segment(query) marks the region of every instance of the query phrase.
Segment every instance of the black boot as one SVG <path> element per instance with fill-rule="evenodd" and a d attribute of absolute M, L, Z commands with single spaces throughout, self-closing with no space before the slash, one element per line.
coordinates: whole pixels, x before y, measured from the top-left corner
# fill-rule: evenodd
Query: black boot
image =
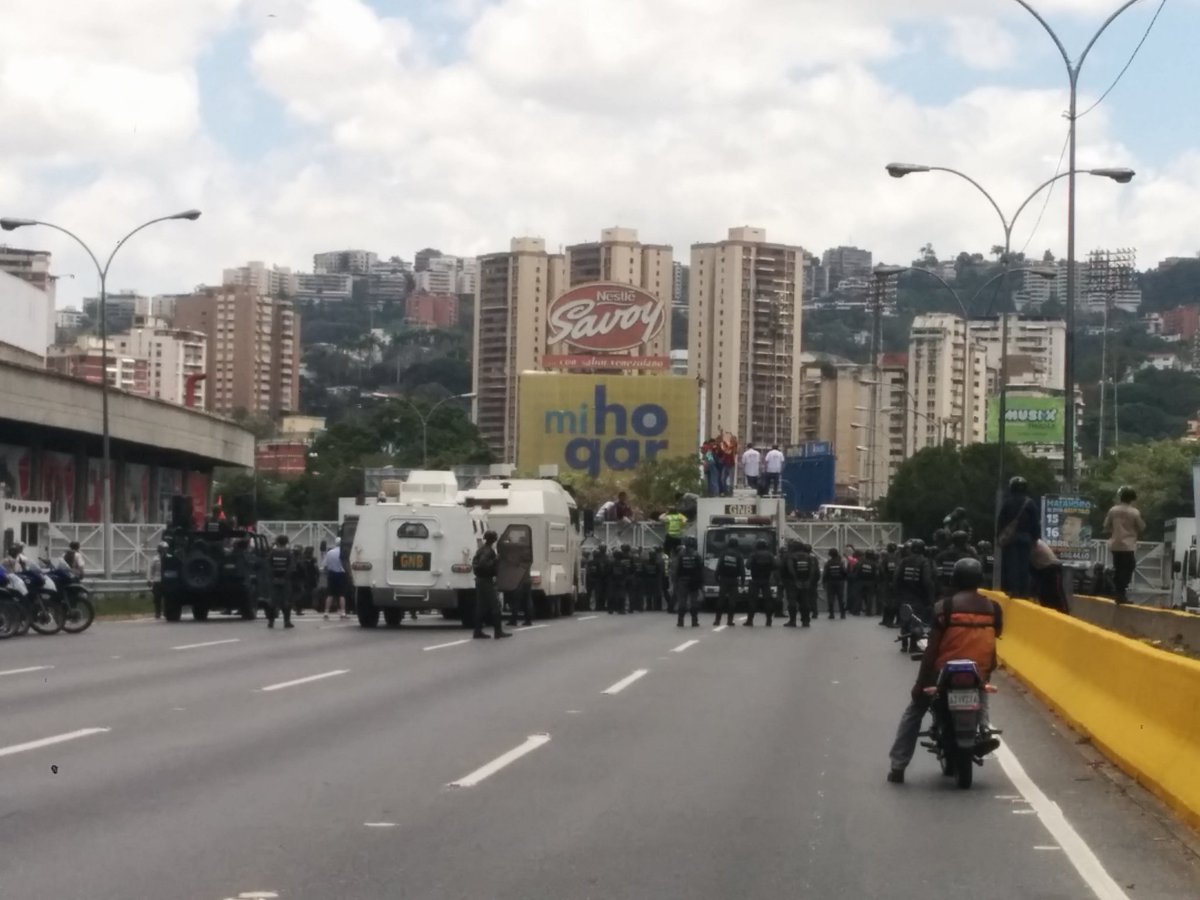
<path fill-rule="evenodd" d="M 773 619 L 771 615 L 766 616 L 766 627 L 772 627 Z"/>
<path fill-rule="evenodd" d="M 513 636 L 512 633 L 497 629 L 494 634 L 494 639 L 508 638 Z"/>
<path fill-rule="evenodd" d="M 684 628 L 684 616 L 681 612 L 677 618 L 677 627 Z"/>
<path fill-rule="evenodd" d="M 784 627 L 789 627 L 793 628 L 797 627 L 797 617 L 794 613 L 789 615 L 788 621 L 785 623 Z"/>
<path fill-rule="evenodd" d="M 697 613 L 692 613 L 692 628 L 700 627 L 699 617 Z"/>
<path fill-rule="evenodd" d="M 489 639 L 492 637 L 485 632 L 479 629 L 476 629 L 473 635 L 473 638 L 478 639 Z"/>

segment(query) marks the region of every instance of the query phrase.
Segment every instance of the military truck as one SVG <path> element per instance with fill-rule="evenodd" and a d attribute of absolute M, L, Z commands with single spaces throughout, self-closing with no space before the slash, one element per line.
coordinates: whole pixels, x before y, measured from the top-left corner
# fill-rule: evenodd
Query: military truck
<path fill-rule="evenodd" d="M 265 536 L 232 525 L 225 521 L 207 521 L 198 527 L 193 522 L 191 497 L 175 497 L 172 502 L 172 519 L 164 530 L 163 539 L 167 546 L 162 565 L 164 618 L 170 623 L 181 620 L 184 607 L 190 607 L 194 621 L 206 621 L 211 610 L 227 610 L 238 613 L 245 620 L 255 620 L 259 607 L 269 601 L 270 577 L 268 557 L 270 546 Z"/>

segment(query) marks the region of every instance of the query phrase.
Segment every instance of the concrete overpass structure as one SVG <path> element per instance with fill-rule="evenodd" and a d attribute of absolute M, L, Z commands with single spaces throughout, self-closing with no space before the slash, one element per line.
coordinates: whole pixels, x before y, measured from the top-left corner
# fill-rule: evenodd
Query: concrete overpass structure
<path fill-rule="evenodd" d="M 17 498 L 51 501 L 53 521 L 96 522 L 100 520 L 102 433 L 100 385 L 0 360 L 0 479 Z M 113 467 L 113 521 L 118 523 L 161 522 L 168 497 L 179 492 L 192 495 L 196 510 L 207 509 L 212 470 L 217 466 L 253 467 L 255 442 L 252 434 L 229 420 L 200 411 L 116 391 L 110 391 L 110 424 Z"/>

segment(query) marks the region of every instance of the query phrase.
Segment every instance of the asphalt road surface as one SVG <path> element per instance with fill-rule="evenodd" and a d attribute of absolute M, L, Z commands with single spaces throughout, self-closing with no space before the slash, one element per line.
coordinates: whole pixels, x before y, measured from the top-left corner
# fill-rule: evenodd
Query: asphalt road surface
<path fill-rule="evenodd" d="M 890 644 L 891 633 L 868 620 L 820 621 L 810 630 L 754 627 L 678 629 L 665 613 L 615 617 L 586 614 L 537 626 L 503 642 L 477 641 L 431 617 L 393 632 L 310 615 L 290 631 L 237 621 L 99 623 L 83 636 L 31 637 L 0 643 L 0 897 L 26 900 L 508 898 L 916 898 L 969 896 L 972 900 L 1200 898 L 1200 867 L 1177 829 L 1144 794 L 1116 780 L 1014 684 L 1002 678 L 992 715 L 1005 732 L 1005 751 L 977 771 L 974 789 L 963 793 L 939 775 L 934 759 L 920 749 L 903 787 L 886 784 L 887 750 L 917 667 Z"/>

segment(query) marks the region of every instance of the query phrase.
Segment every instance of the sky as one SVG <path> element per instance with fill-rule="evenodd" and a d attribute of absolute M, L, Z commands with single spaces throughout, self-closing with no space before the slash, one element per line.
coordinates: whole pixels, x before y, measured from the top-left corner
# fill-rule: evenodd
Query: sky
<path fill-rule="evenodd" d="M 943 172 L 889 179 L 884 165 L 901 161 L 960 168 L 982 183 L 1009 216 L 1038 184 L 1062 170 L 1068 81 L 1063 61 L 1046 31 L 1014 0 L 386 0 L 0 0 L 0 216 L 35 218 L 65 226 L 90 243 L 102 263 L 122 235 L 150 218 L 198 207 L 199 222 L 165 222 L 137 234 L 113 261 L 108 287 L 152 293 L 184 292 L 252 259 L 309 270 L 313 252 L 354 247 L 409 259 L 422 246 L 462 255 L 506 250 L 512 235 L 540 235 L 550 248 L 593 239 L 608 225 L 632 226 L 646 242 L 671 244 L 686 263 L 691 243 L 721 240 L 733 225 L 765 226 L 769 238 L 819 252 L 844 243 L 869 248 L 880 262 L 908 263 L 927 241 L 948 258 L 964 249 L 986 252 L 1004 237 L 997 213 L 969 184 Z M 1079 167 L 1131 166 L 1138 174 L 1129 186 L 1080 175 L 1077 249 L 1136 246 L 1139 266 L 1200 252 L 1200 87 L 1192 58 L 1200 41 L 1200 0 L 1167 0 L 1138 57 L 1104 102 L 1079 120 Z M 1087 59 L 1080 82 L 1080 110 L 1090 107 L 1125 66 L 1161 1 L 1140 0 L 1106 31 Z M 85 253 L 53 230 L 31 228 L 0 235 L 0 243 L 53 251 L 61 307 L 96 293 L 97 277 Z M 1028 205 L 1013 230 L 1015 248 L 1066 253 L 1065 182 Z M 1075 58 L 1120 0 L 1032 0 Z"/>

